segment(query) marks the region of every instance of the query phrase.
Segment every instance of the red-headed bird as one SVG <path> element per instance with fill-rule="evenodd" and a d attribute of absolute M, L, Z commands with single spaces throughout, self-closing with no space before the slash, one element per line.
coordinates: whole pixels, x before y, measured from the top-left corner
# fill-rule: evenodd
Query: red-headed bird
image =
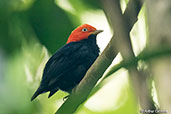
<path fill-rule="evenodd" d="M 48 98 L 50 97 L 60 89 L 61 90 L 71 93 L 72 89 L 80 82 L 86 73 L 87 71 L 94 62 L 99 55 L 99 48 L 96 43 L 96 35 L 103 31 L 102 30 L 98 30 L 90 25 L 86 24 L 80 26 L 73 31 L 72 32 L 68 39 L 67 43 L 54 54 L 48 61 L 45 66 L 41 82 L 39 87 L 32 97 L 31 102 L 33 100 L 39 95 L 46 92 L 50 91 Z"/>

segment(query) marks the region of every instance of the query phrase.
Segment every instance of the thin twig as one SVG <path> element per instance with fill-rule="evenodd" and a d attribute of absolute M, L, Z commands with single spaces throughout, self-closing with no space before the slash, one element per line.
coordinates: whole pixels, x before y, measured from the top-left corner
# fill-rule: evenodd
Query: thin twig
<path fill-rule="evenodd" d="M 113 66 L 111 68 L 106 74 L 102 80 L 98 83 L 89 96 L 90 97 L 94 95 L 94 93 L 95 93 L 104 85 L 105 81 L 108 77 L 112 76 L 112 74 L 116 72 L 122 68 L 124 68 L 128 69 L 130 67 L 137 65 L 138 61 L 140 61 L 141 60 L 146 62 L 150 60 L 155 58 L 159 58 L 164 56 L 168 56 L 171 55 L 171 49 L 169 48 L 165 49 L 161 48 L 158 48 L 158 49 L 150 51 L 149 50 L 145 50 L 139 54 L 136 58 L 132 58 L 131 60 L 125 61 L 121 61 L 120 63 Z"/>

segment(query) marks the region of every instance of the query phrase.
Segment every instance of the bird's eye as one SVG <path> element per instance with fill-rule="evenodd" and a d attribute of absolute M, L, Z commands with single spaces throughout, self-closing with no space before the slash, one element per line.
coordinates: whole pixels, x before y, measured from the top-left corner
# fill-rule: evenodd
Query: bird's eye
<path fill-rule="evenodd" d="M 82 31 L 85 32 L 89 30 L 87 28 L 83 28 Z"/>

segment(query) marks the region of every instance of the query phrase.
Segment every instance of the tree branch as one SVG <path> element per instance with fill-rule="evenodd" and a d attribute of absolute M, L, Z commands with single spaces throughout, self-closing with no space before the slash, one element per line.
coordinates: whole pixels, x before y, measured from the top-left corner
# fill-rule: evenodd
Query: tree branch
<path fill-rule="evenodd" d="M 131 25 L 131 22 L 126 14 L 126 16 L 123 16 L 121 10 L 119 0 L 106 0 L 108 1 L 104 2 L 106 4 L 104 8 L 107 11 L 105 12 L 109 12 L 113 11 L 113 13 L 108 13 L 108 17 L 110 18 L 112 27 L 115 29 L 115 33 L 118 38 L 117 41 L 118 42 L 116 46 L 117 50 L 119 50 L 125 62 L 126 61 L 127 61 L 131 59 L 131 58 L 135 58 L 135 57 L 131 44 L 131 42 L 129 34 L 129 25 Z M 130 76 L 131 81 L 133 85 L 134 90 L 136 94 L 139 99 L 141 107 L 144 109 L 155 109 L 155 108 L 152 97 L 151 96 L 151 92 L 148 86 L 147 81 L 146 73 L 142 71 L 138 71 L 137 66 L 138 65 L 130 67 L 128 69 Z"/>
<path fill-rule="evenodd" d="M 89 96 L 90 97 L 100 89 L 105 83 L 105 79 L 106 79 L 112 75 L 112 74 L 116 72 L 122 68 L 124 68 L 128 69 L 129 67 L 136 66 L 138 62 L 138 61 L 142 60 L 146 62 L 147 62 L 152 59 L 161 58 L 159 57 L 167 56 L 171 55 L 171 48 L 166 48 L 166 49 L 159 47 L 157 49 L 153 50 L 145 50 L 139 54 L 136 58 L 131 58 L 131 60 L 125 61 L 121 61 L 120 63 L 115 65 L 110 68 L 110 69 L 106 74 L 102 80 L 98 83 Z"/>
<path fill-rule="evenodd" d="M 73 91 L 72 93 L 59 109 L 57 110 L 56 114 L 70 114 L 74 113 L 81 103 L 83 103 L 87 98 L 87 97 L 97 82 L 103 75 L 103 74 L 110 65 L 111 64 L 113 60 L 116 56 L 118 52 L 118 50 L 116 50 L 116 46 L 117 36 L 115 36 L 117 35 L 113 36 L 111 40 L 105 49 L 102 53 L 97 59 L 95 62 L 87 72 L 85 76 L 78 85 Z M 129 33 L 132 28 L 132 27 L 136 21 L 137 20 L 137 16 L 142 6 L 142 3 L 138 2 L 140 1 L 135 2 L 135 0 L 130 0 L 127 8 L 124 14 L 126 17 L 127 15 L 130 21 L 131 19 L 132 23 L 130 23 L 128 30 Z M 132 15 L 132 12 L 134 12 L 135 9 L 131 6 L 134 4 L 135 4 L 138 3 L 139 5 L 139 10 L 136 10 L 135 13 L 136 11 L 135 15 Z M 106 0 L 102 1 L 103 2 L 108 1 Z"/>

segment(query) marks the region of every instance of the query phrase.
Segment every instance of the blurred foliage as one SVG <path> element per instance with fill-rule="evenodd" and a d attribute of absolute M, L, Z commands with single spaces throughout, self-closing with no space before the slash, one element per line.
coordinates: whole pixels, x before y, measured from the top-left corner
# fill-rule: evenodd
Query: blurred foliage
<path fill-rule="evenodd" d="M 60 47 L 66 42 L 68 35 L 74 27 L 70 20 L 69 19 L 66 13 L 55 4 L 53 0 L 37 0 L 28 12 L 28 17 L 31 24 L 37 36 L 41 43 L 45 45 L 48 49 L 49 51 L 53 53 Z"/>
<path fill-rule="evenodd" d="M 58 0 L 54 1 L 55 0 L 0 0 L 0 68 L 3 68 L 4 71 L 0 70 L 0 114 L 53 114 L 56 110 L 63 102 L 62 98 L 68 94 L 60 91 L 49 99 L 47 99 L 47 94 L 41 95 L 34 101 L 30 103 L 30 98 L 38 86 L 41 78 L 43 68 L 50 55 L 54 53 L 57 49 L 64 45 L 70 33 L 76 26 L 80 25 L 81 21 L 81 15 L 86 12 L 90 12 L 94 10 L 101 10 L 101 5 L 99 0 L 67 0 L 71 5 L 75 12 L 71 12 L 64 9 L 58 4 Z M 121 107 L 116 110 L 109 110 L 102 112 L 97 112 L 89 109 L 83 105 L 79 110 L 78 113 L 103 114 L 101 113 L 110 114 L 122 114 L 126 112 L 133 114 L 138 111 L 136 105 L 134 102 L 134 97 L 130 88 L 128 88 L 127 91 L 128 97 L 126 101 Z M 119 100 L 122 101 L 123 93 Z"/>
<path fill-rule="evenodd" d="M 4 9 L 0 11 L 0 33 L 1 31 L 0 38 L 0 44 L 3 49 L 10 53 L 14 51 L 16 49 L 20 49 L 23 38 L 21 37 L 25 37 L 29 42 L 31 37 L 27 35 L 35 35 L 38 40 L 52 53 L 53 53 L 60 47 L 65 43 L 70 33 L 76 26 L 80 24 L 80 22 L 77 16 L 65 11 L 55 4 L 54 0 L 34 0 L 36 1 L 30 0 L 15 0 L 11 1 L 1 0 L 0 3 L 0 9 Z M 83 0 L 71 0 L 69 1 L 73 7 L 76 11 L 76 12 L 79 17 L 79 14 L 89 9 L 99 9 L 100 5 L 98 1 L 96 0 L 92 2 Z"/>
<path fill-rule="evenodd" d="M 92 10 L 102 9 L 101 5 L 99 1 L 100 0 L 70 0 L 69 2 L 71 3 L 74 8 L 75 9 L 80 12 L 83 12 L 87 10 L 91 10 L 94 9 Z M 77 7 L 80 6 L 82 7 Z"/>

